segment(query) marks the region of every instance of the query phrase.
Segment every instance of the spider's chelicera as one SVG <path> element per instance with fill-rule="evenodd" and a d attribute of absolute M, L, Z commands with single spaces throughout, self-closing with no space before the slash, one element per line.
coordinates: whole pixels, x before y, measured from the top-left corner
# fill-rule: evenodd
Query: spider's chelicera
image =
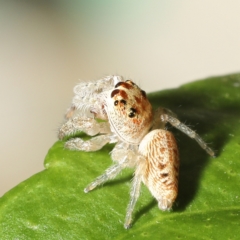
<path fill-rule="evenodd" d="M 93 137 L 89 140 L 85 141 L 78 137 L 70 139 L 65 143 L 65 147 L 72 150 L 85 151 L 96 151 L 102 148 L 106 143 L 117 143 L 110 154 L 114 164 L 98 177 L 84 189 L 85 194 L 110 179 L 115 178 L 125 167 L 130 167 L 135 169 L 130 195 L 130 200 L 127 210 L 124 226 L 126 229 L 131 226 L 133 210 L 140 193 L 140 188 L 142 182 L 147 186 L 151 193 L 156 199 L 161 210 L 169 210 L 172 206 L 177 196 L 178 190 L 179 157 L 177 145 L 173 134 L 165 129 L 165 124 L 169 123 L 190 137 L 196 140 L 201 147 L 210 155 L 214 157 L 214 152 L 209 148 L 199 135 L 177 119 L 171 111 L 163 108 L 158 108 L 154 113 L 145 92 L 139 88 L 136 84 L 129 80 L 125 81 L 119 76 L 108 76 L 104 78 L 96 81 L 79 83 L 74 89 L 74 95 L 70 109 L 66 113 L 66 121 L 59 130 L 58 138 L 62 139 L 66 136 L 81 131 Z M 106 120 L 98 122 L 96 119 Z"/>

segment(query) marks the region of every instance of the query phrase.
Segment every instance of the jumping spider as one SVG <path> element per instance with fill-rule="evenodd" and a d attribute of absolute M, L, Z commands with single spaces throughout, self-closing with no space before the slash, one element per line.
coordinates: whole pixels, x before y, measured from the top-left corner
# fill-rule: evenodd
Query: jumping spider
<path fill-rule="evenodd" d="M 59 130 L 58 138 L 61 139 L 76 132 L 81 131 L 93 137 L 89 140 L 85 141 L 80 138 L 72 138 L 65 143 L 65 147 L 72 150 L 87 151 L 96 151 L 102 148 L 106 143 L 116 143 L 111 153 L 112 160 L 114 161 L 114 165 L 110 166 L 103 174 L 98 177 L 83 190 L 87 193 L 108 180 L 115 178 L 125 167 L 135 168 L 130 195 L 130 201 L 128 205 L 124 227 L 127 229 L 131 226 L 133 210 L 140 193 L 141 181 L 145 184 L 158 202 L 158 207 L 164 211 L 171 208 L 177 196 L 178 190 L 179 157 L 177 145 L 173 134 L 165 129 L 165 124 L 169 123 L 176 128 L 195 140 L 209 155 L 214 156 L 214 152 L 210 149 L 199 135 L 184 124 L 179 121 L 171 111 L 163 108 L 158 108 L 154 113 L 145 92 L 138 87 L 135 83 L 129 80 L 124 81 L 122 77 L 118 76 L 109 76 L 96 81 L 79 83 L 74 89 L 74 95 L 70 109 L 66 113 L 66 121 Z M 95 119 L 100 119 L 105 121 L 98 121 Z"/>

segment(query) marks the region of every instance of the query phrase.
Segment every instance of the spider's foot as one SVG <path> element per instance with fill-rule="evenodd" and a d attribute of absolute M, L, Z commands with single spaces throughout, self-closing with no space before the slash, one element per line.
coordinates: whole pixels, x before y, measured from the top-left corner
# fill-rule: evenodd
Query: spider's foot
<path fill-rule="evenodd" d="M 87 193 L 93 190 L 97 185 L 95 184 L 89 184 L 84 190 L 85 193 Z"/>
<path fill-rule="evenodd" d="M 207 147 L 205 148 L 207 149 L 205 149 L 208 154 L 213 157 L 215 157 L 215 153 L 214 152 L 211 148 Z"/>
<path fill-rule="evenodd" d="M 130 222 L 126 223 L 124 225 L 125 230 L 126 229 L 130 229 L 132 227 L 132 223 Z"/>

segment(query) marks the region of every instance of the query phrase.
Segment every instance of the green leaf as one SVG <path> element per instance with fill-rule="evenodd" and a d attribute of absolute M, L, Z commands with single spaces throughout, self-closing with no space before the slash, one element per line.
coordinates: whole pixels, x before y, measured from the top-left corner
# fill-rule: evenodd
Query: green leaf
<path fill-rule="evenodd" d="M 0 239 L 114 239 L 239 239 L 240 233 L 240 95 L 240 74 L 213 78 L 187 84 L 177 89 L 167 90 L 150 94 L 149 97 L 154 107 L 162 106 L 170 109 L 176 113 L 180 119 L 198 132 L 216 152 L 217 158 L 211 158 L 199 147 L 197 143 L 174 128 L 169 127 L 169 131 L 173 131 L 175 135 L 179 146 L 181 163 L 180 172 L 179 195 L 171 212 L 162 212 L 158 209 L 157 204 L 146 187 L 142 185 L 142 192 L 134 210 L 134 220 L 132 229 L 125 230 L 123 226 L 126 210 L 129 199 L 129 191 L 133 171 L 129 169 L 125 170 L 115 179 L 87 194 L 83 192 L 84 187 L 103 172 L 112 163 L 109 154 L 113 146 L 109 145 L 97 152 L 88 153 L 71 151 L 64 149 L 64 143 L 59 141 L 55 143 L 48 153 L 45 160 L 45 170 L 24 181 L 4 195 L 0 200 Z"/>

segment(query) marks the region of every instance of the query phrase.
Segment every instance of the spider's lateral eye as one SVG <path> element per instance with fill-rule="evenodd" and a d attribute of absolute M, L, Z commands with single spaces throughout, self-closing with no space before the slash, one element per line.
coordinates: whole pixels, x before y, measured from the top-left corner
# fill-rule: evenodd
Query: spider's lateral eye
<path fill-rule="evenodd" d="M 120 102 L 125 105 L 127 104 L 126 100 L 122 99 L 121 98 Z"/>
<path fill-rule="evenodd" d="M 119 102 L 117 99 L 115 102 L 114 100 L 114 105 L 117 106 Z"/>
<path fill-rule="evenodd" d="M 127 115 L 131 118 L 135 117 L 136 113 L 136 109 L 132 108 L 130 108 L 130 113 Z"/>

